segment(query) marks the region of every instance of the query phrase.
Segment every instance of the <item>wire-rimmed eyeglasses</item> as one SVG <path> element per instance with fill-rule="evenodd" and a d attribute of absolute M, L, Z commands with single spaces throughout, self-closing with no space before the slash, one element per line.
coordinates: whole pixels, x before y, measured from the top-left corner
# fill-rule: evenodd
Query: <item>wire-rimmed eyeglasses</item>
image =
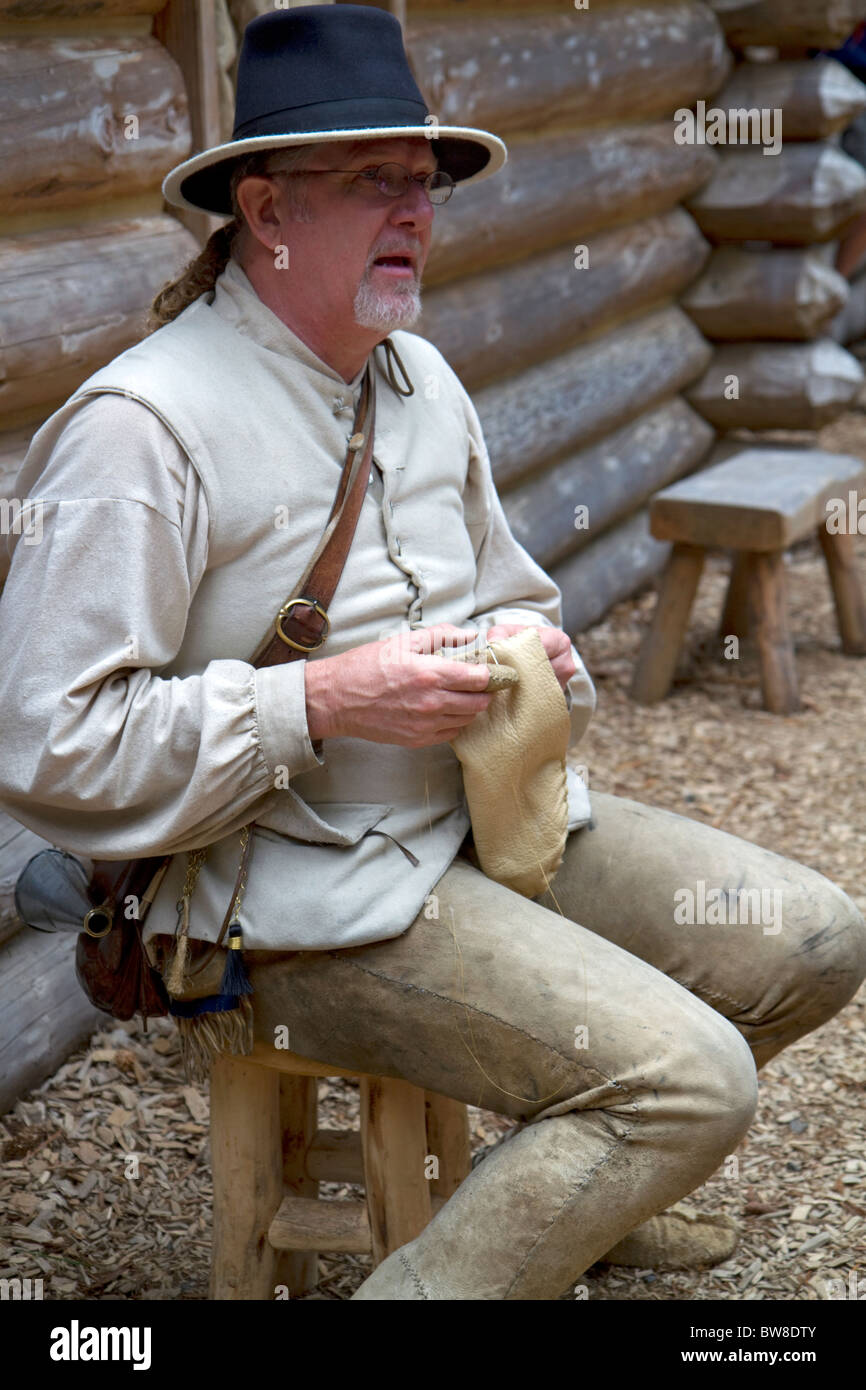
<path fill-rule="evenodd" d="M 388 162 L 373 169 L 358 170 L 308 169 L 284 171 L 286 175 L 304 176 L 308 174 L 351 174 L 375 184 L 378 191 L 388 198 L 395 198 L 405 195 L 412 181 L 421 184 L 432 204 L 443 204 L 449 199 L 454 188 L 454 181 L 450 174 L 442 170 L 436 170 L 423 177 L 412 176 L 405 167 L 397 163 Z"/>

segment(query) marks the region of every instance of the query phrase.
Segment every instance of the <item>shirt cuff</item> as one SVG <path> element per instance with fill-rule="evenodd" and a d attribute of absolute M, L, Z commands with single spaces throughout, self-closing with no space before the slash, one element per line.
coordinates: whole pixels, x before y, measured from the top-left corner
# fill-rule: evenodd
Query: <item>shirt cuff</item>
<path fill-rule="evenodd" d="M 260 744 L 273 778 L 283 769 L 289 778 L 313 768 L 324 765 L 321 740 L 314 746 L 311 740 L 307 720 L 305 681 L 306 660 L 255 669 L 254 696 Z"/>
<path fill-rule="evenodd" d="M 486 632 L 491 626 L 508 625 L 537 626 L 537 627 L 554 626 L 550 619 L 536 611 L 518 608 L 502 608 L 487 612 L 479 616 L 470 618 L 469 621 L 478 627 L 480 631 Z"/>

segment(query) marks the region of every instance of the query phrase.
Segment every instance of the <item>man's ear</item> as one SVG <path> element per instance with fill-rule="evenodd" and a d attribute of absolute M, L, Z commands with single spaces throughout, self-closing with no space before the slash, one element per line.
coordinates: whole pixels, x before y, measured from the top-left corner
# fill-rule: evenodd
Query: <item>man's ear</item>
<path fill-rule="evenodd" d="M 278 184 L 270 177 L 250 175 L 239 182 L 237 189 L 237 198 L 251 235 L 262 245 L 272 251 L 281 241 L 279 200 L 281 191 Z"/>

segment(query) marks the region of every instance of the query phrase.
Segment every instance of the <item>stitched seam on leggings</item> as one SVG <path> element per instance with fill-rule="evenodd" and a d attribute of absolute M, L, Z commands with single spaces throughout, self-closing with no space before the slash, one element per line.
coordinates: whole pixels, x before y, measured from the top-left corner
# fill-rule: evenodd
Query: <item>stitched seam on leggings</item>
<path fill-rule="evenodd" d="M 402 1250 L 397 1251 L 400 1261 L 404 1266 L 418 1291 L 420 1292 L 422 1299 L 430 1301 L 430 1295 L 428 1291 L 415 1270 Z"/>
<path fill-rule="evenodd" d="M 512 1030 L 542 1047 L 558 1059 L 571 1063 L 573 1059 L 560 1052 L 550 1044 L 532 1034 L 520 1026 L 512 1023 L 469 1002 L 454 999 L 423 986 L 408 982 L 401 981 L 361 965 L 356 961 L 343 958 L 337 952 L 329 952 L 330 957 L 340 964 L 352 967 L 368 975 L 403 989 L 411 989 L 446 1003 L 460 1007 L 469 1008 L 480 1017 L 491 1019 L 502 1026 Z M 580 1070 L 589 1073 L 628 1096 L 633 1094 L 619 1081 L 606 1075 L 596 1067 L 583 1063 L 579 1063 Z"/>
<path fill-rule="evenodd" d="M 583 1177 L 579 1187 L 573 1189 L 563 1201 L 555 1214 L 542 1231 L 538 1234 L 521 1262 L 505 1292 L 506 1297 L 514 1286 L 537 1245 L 558 1220 L 566 1208 L 572 1204 L 599 1170 L 609 1162 L 616 1148 L 628 1139 L 637 1126 L 635 1121 L 624 1134 L 620 1135 L 608 1151 Z"/>
<path fill-rule="evenodd" d="M 672 973 L 667 976 L 687 989 L 697 997 L 703 1000 L 717 999 L 725 1001 L 744 1013 L 748 1013 L 748 1008 L 744 1005 L 723 993 L 709 990 L 705 988 L 689 984 Z M 763 1020 L 754 1020 L 743 1019 L 739 1021 L 752 1023 L 752 1026 L 756 1026 Z M 727 1015 L 723 1015 L 730 1022 L 734 1021 Z"/>

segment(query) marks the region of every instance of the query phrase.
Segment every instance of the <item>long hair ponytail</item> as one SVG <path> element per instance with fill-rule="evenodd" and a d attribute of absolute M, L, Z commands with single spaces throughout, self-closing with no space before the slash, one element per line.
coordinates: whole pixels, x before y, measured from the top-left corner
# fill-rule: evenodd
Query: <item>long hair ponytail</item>
<path fill-rule="evenodd" d="M 147 332 L 152 332 L 171 321 L 203 294 L 213 290 L 216 282 L 228 263 L 235 239 L 241 229 L 241 223 L 236 217 L 213 232 L 202 250 L 175 279 L 167 283 L 158 293 L 152 303 L 147 324 Z"/>

